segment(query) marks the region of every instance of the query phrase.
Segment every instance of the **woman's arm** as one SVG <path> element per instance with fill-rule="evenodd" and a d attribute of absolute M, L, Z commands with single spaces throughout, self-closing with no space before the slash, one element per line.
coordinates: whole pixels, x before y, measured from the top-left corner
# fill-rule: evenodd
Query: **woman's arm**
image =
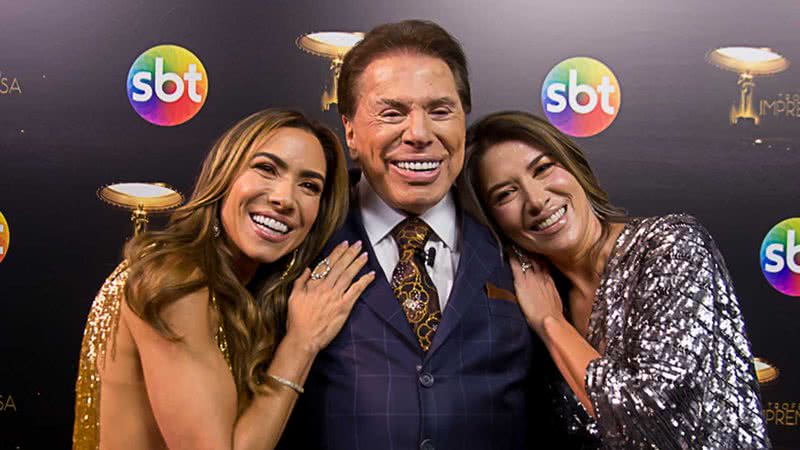
<path fill-rule="evenodd" d="M 760 413 L 757 389 L 752 373 L 749 345 L 742 331 L 742 320 L 727 272 L 712 240 L 702 228 L 691 222 L 662 226 L 648 235 L 647 241 L 638 243 L 637 249 L 645 249 L 626 288 L 626 299 L 619 299 L 618 308 L 625 308 L 622 335 L 623 345 L 601 356 L 594 353 L 585 340 L 558 314 L 541 307 L 548 302 L 519 298 L 524 310 L 532 307 L 526 303 L 539 305 L 541 325 L 537 331 L 547 344 L 553 358 L 578 397 L 588 396 L 604 442 L 608 446 L 619 447 L 635 441 L 663 448 L 692 447 L 696 439 L 709 439 L 710 432 L 720 448 L 738 448 L 740 435 L 754 436 L 754 442 L 764 438 L 757 426 Z M 725 420 L 710 427 L 709 404 Z"/>
<path fill-rule="evenodd" d="M 295 391 L 268 378 L 266 393 L 258 395 L 237 421 L 237 397 L 235 385 L 226 362 L 215 341 L 216 320 L 206 289 L 189 295 L 167 306 L 162 313 L 165 320 L 182 339 L 178 341 L 167 340 L 124 305 L 122 315 L 129 325 L 140 355 L 150 404 L 162 435 L 170 449 L 271 449 L 278 441 L 297 397 Z M 308 269 L 296 282 L 289 303 L 289 319 L 286 336 L 277 348 L 267 373 L 303 385 L 316 354 L 337 334 L 357 298 L 373 278 L 374 274 L 365 275 L 351 285 L 351 281 L 366 261 L 365 256 L 359 256 L 360 246 L 340 246 L 330 256 L 332 269 L 327 278 L 319 281 L 310 280 Z"/>
<path fill-rule="evenodd" d="M 351 246 L 341 243 L 329 256 L 331 270 L 324 280 L 310 280 L 311 273 L 308 269 L 295 281 L 288 305 L 287 334 L 277 349 L 267 373 L 293 382 L 302 386 L 305 382 L 313 361 L 320 350 L 327 346 L 340 330 L 359 296 L 374 278 L 374 273 L 370 272 L 351 285 L 352 280 L 367 261 L 367 253 L 361 253 L 360 241 Z M 289 387 L 268 378 L 266 381 L 270 387 L 270 395 L 258 395 L 240 418 L 236 426 L 234 438 L 234 449 L 271 449 L 276 446 L 284 429 L 298 394 Z"/>
<path fill-rule="evenodd" d="M 594 411 L 585 387 L 586 368 L 591 361 L 601 356 L 564 317 L 562 303 L 558 292 L 546 266 L 542 264 L 534 264 L 532 268 L 523 273 L 519 261 L 512 257 L 510 262 L 515 282 L 515 287 L 521 308 L 530 326 L 543 341 L 559 371 L 587 412 L 593 416 Z"/>

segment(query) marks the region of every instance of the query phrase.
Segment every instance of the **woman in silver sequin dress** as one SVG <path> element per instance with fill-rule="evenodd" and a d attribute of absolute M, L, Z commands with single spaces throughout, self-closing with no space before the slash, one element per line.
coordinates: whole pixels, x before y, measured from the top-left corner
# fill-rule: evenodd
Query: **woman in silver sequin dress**
<path fill-rule="evenodd" d="M 501 241 L 517 255 L 510 258 L 519 304 L 530 325 L 545 344 L 558 371 L 551 385 L 555 411 L 566 435 L 559 448 L 663 449 L 752 449 L 769 448 L 750 348 L 738 303 L 722 257 L 706 230 L 691 216 L 676 215 L 648 218 L 629 218 L 610 203 L 579 148 L 547 121 L 523 112 L 499 112 L 484 118 L 469 128 L 465 168 L 460 181 L 460 192 L 478 217 L 483 217 Z"/>
<path fill-rule="evenodd" d="M 312 274 L 307 267 L 345 217 L 348 195 L 346 164 L 341 145 L 332 130 L 293 111 L 264 110 L 239 121 L 218 140 L 205 160 L 190 201 L 173 213 L 166 228 L 141 234 L 125 245 L 125 261 L 108 277 L 92 305 L 82 343 L 76 391 L 73 449 L 266 449 L 275 447 L 317 353 L 338 333 L 355 301 L 375 274 L 367 274 L 350 284 L 367 259 L 358 244 L 341 243 Z"/>

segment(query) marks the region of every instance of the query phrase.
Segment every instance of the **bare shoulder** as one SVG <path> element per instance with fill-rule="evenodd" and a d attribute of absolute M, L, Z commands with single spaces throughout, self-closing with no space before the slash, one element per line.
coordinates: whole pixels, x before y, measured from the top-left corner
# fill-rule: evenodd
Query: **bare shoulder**
<path fill-rule="evenodd" d="M 211 303 L 208 288 L 202 288 L 164 305 L 159 314 L 163 321 L 176 336 L 187 343 L 203 343 L 212 338 L 216 316 Z M 133 334 L 139 338 L 154 338 L 161 335 L 152 325 L 138 316 L 125 304 L 122 309 L 122 317 L 127 323 Z"/>

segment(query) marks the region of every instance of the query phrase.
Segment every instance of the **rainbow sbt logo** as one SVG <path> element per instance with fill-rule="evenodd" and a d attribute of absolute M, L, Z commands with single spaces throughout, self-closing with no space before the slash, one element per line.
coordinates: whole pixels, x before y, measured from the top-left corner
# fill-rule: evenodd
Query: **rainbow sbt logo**
<path fill-rule="evenodd" d="M 551 69 L 544 81 L 541 92 L 542 106 L 545 113 L 550 122 L 565 134 L 577 137 L 587 137 L 595 135 L 608 128 L 618 115 L 621 103 L 621 93 L 619 84 L 615 76 L 607 66 L 598 60 L 587 57 L 573 57 L 559 63 Z"/>
<path fill-rule="evenodd" d="M 760 261 L 763 274 L 769 283 L 778 291 L 789 296 L 800 297 L 800 265 L 798 255 L 800 251 L 800 245 L 797 244 L 800 237 L 800 218 L 790 218 L 779 223 L 772 228 L 764 238 L 760 252 Z"/>
<path fill-rule="evenodd" d="M 162 126 L 173 126 L 181 124 L 189 120 L 199 112 L 205 102 L 208 92 L 208 78 L 204 67 L 200 60 L 189 50 L 175 45 L 160 45 L 148 49 L 135 60 L 129 71 L 126 84 L 128 98 L 135 111 L 144 119 L 154 124 Z"/>
<path fill-rule="evenodd" d="M 0 262 L 3 261 L 7 254 L 10 243 L 10 232 L 8 224 L 5 218 L 0 211 Z"/>

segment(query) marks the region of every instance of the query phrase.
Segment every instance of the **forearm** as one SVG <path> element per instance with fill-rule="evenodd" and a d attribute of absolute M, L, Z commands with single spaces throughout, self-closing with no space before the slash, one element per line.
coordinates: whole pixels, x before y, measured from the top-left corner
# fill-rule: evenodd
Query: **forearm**
<path fill-rule="evenodd" d="M 240 417 L 235 426 L 233 444 L 234 450 L 267 449 L 273 449 L 278 442 L 298 397 L 298 392 L 268 377 L 263 380 L 268 392 L 256 396 L 245 412 Z M 287 336 L 278 346 L 267 373 L 293 382 L 301 386 L 305 383 L 314 359 L 316 355 L 316 351 L 304 344 L 295 340 L 291 336 Z"/>
<path fill-rule="evenodd" d="M 560 372 L 588 413 L 594 416 L 593 407 L 585 388 L 585 381 L 587 369 L 590 362 L 600 357 L 599 353 L 587 342 L 569 322 L 562 318 L 546 317 L 543 322 L 541 337 Z"/>

